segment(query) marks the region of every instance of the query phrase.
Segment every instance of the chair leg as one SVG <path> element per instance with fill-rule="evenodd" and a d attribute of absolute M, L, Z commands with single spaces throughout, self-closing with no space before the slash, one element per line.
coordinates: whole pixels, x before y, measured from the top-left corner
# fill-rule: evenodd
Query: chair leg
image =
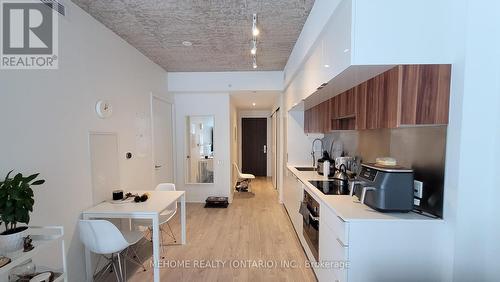
<path fill-rule="evenodd" d="M 128 249 L 126 254 L 127 255 L 125 255 L 128 260 L 138 266 L 142 268 L 144 272 L 146 269 L 144 265 L 144 263 L 142 263 L 142 259 L 139 256 L 135 248 L 132 247 L 134 246 L 130 246 L 129 249 L 134 253 L 133 257 L 129 256 L 128 253 Z"/>
<path fill-rule="evenodd" d="M 115 274 L 116 278 L 118 282 L 121 282 L 119 274 L 119 270 L 116 268 L 118 268 L 116 264 L 116 262 L 114 258 L 114 255 L 112 255 L 112 262 L 113 270 Z"/>
<path fill-rule="evenodd" d="M 170 231 L 170 234 L 168 234 L 174 241 L 174 243 L 177 243 L 176 238 L 174 234 L 168 221 L 166 222 L 168 223 L 166 223 Z"/>
<path fill-rule="evenodd" d="M 124 278 L 124 276 L 122 268 L 120 253 L 117 253 L 117 257 L 118 265 L 120 273 L 121 281 L 125 281 Z"/>
<path fill-rule="evenodd" d="M 102 279 L 108 272 L 108 270 L 112 270 L 109 273 L 112 271 L 113 267 L 113 263 L 112 259 L 107 258 L 108 257 L 102 256 L 104 257 L 108 260 L 107 264 L 102 269 L 93 275 L 93 277 L 94 281 L 98 281 Z M 101 256 L 99 257 L 100 259 L 101 257 Z M 96 269 L 97 271 L 97 268 Z"/>
<path fill-rule="evenodd" d="M 96 277 L 97 273 L 98 273 L 97 270 L 99 268 L 99 264 L 102 257 L 103 256 L 99 255 L 94 271 L 93 277 Z"/>
<path fill-rule="evenodd" d="M 164 259 L 165 259 L 164 252 L 165 254 L 165 247 L 163 235 L 164 231 L 162 226 L 161 225 L 159 229 L 160 236 L 160 240 L 161 254 L 161 258 Z"/>

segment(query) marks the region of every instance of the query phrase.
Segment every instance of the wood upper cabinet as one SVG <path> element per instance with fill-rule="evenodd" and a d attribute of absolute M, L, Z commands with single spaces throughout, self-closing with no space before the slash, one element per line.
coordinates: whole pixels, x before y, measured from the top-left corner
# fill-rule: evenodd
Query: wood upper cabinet
<path fill-rule="evenodd" d="M 354 94 L 356 98 L 356 105 L 355 109 L 356 119 L 356 129 L 358 130 L 362 130 L 367 129 L 367 88 L 368 84 L 369 83 L 365 82 L 354 87 Z"/>
<path fill-rule="evenodd" d="M 304 132 L 306 133 L 310 133 L 310 125 L 312 121 L 311 115 L 312 109 L 309 109 L 304 111 Z"/>
<path fill-rule="evenodd" d="M 355 124 L 356 114 L 356 100 L 355 89 L 353 88 L 334 97 L 330 100 L 330 112 L 331 110 L 330 119 L 330 130 L 352 130 L 356 128 L 356 122 Z"/>
<path fill-rule="evenodd" d="M 451 74 L 451 65 L 404 65 L 399 67 L 401 78 L 401 114 L 400 125 L 444 124 L 448 124 L 450 86 Z"/>
<path fill-rule="evenodd" d="M 338 95 L 338 109 L 339 113 L 337 117 L 338 118 L 350 118 L 355 117 L 355 105 L 356 99 L 354 91 L 354 88 L 351 89 Z"/>
<path fill-rule="evenodd" d="M 451 69 L 451 65 L 400 65 L 374 77 L 306 111 L 305 116 L 308 121 L 304 128 L 305 132 L 325 132 L 336 130 L 395 128 L 402 126 L 417 125 L 448 124 Z"/>
<path fill-rule="evenodd" d="M 355 87 L 354 91 L 357 99 L 356 104 L 356 121 L 357 129 L 395 128 L 406 125 L 439 124 L 447 124 L 448 120 L 451 65 L 401 65 L 393 68 Z"/>
<path fill-rule="evenodd" d="M 330 121 L 329 123 L 330 111 L 329 107 L 330 101 L 328 100 L 322 103 L 315 106 L 309 109 L 304 112 L 304 133 L 324 133 L 330 131 Z"/>
<path fill-rule="evenodd" d="M 322 131 L 320 132 L 326 133 L 330 131 L 331 130 L 330 113 L 330 106 L 331 102 L 332 101 L 328 100 L 320 104 L 320 108 L 321 126 L 320 124 Z"/>

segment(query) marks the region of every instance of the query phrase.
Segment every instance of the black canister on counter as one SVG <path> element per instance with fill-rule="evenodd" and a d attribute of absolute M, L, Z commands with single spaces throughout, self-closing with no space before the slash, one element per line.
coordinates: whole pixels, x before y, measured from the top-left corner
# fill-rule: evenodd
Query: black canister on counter
<path fill-rule="evenodd" d="M 112 195 L 113 199 L 113 200 L 117 201 L 115 200 L 122 200 L 124 196 L 124 194 L 123 190 L 114 190 Z"/>

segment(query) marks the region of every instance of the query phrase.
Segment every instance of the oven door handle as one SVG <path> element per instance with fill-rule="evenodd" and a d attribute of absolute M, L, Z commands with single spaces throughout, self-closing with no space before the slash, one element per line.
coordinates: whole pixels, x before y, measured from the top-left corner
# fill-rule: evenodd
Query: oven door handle
<path fill-rule="evenodd" d="M 311 219 L 314 221 L 319 221 L 319 217 L 311 215 L 313 214 L 311 213 L 309 213 L 310 220 Z"/>

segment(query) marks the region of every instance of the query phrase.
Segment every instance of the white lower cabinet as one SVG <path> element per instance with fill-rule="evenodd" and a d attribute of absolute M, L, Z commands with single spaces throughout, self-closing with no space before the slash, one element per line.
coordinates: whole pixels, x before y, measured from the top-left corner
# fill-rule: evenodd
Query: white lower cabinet
<path fill-rule="evenodd" d="M 447 254 L 442 248 L 446 248 L 444 222 L 420 216 L 388 214 L 374 218 L 372 214 L 377 212 L 353 202 L 347 209 L 345 201 L 337 206 L 328 201 L 307 185 L 307 179 L 300 180 L 290 171 L 286 170 L 284 193 L 283 197 L 285 206 L 298 237 L 310 261 L 316 261 L 303 236 L 302 217 L 299 211 L 300 203 L 303 199 L 304 190 L 313 195 L 320 204 L 319 249 L 319 261 L 313 267 L 319 282 L 369 282 L 418 281 L 435 282 L 447 280 L 446 266 Z M 342 216 L 336 213 L 339 208 Z M 360 213 L 367 217 L 359 216 Z"/>
<path fill-rule="evenodd" d="M 302 218 L 299 212 L 300 202 L 302 201 L 304 188 L 302 183 L 297 177 L 287 170 L 285 183 L 284 190 L 284 204 L 293 225 L 298 235 L 302 233 Z"/>
<path fill-rule="evenodd" d="M 319 255 L 321 267 L 315 269 L 319 282 L 333 282 L 400 281 L 443 281 L 445 276 L 443 269 L 444 253 L 440 251 L 443 244 L 441 237 L 442 224 L 435 220 L 389 220 L 385 221 L 361 220 L 346 222 L 336 215 L 326 205 L 320 205 L 320 214 Z M 411 263 L 413 261 L 418 262 L 418 267 Z"/>
<path fill-rule="evenodd" d="M 347 223 L 341 221 L 341 219 L 336 217 L 328 216 L 328 212 L 324 207 L 320 209 L 320 223 L 319 246 L 319 255 L 320 261 L 316 272 L 319 281 L 325 281 L 346 282 L 348 273 L 347 269 L 349 266 L 348 247 L 346 233 L 347 227 Z M 337 228 L 331 226 L 336 224 Z"/>

